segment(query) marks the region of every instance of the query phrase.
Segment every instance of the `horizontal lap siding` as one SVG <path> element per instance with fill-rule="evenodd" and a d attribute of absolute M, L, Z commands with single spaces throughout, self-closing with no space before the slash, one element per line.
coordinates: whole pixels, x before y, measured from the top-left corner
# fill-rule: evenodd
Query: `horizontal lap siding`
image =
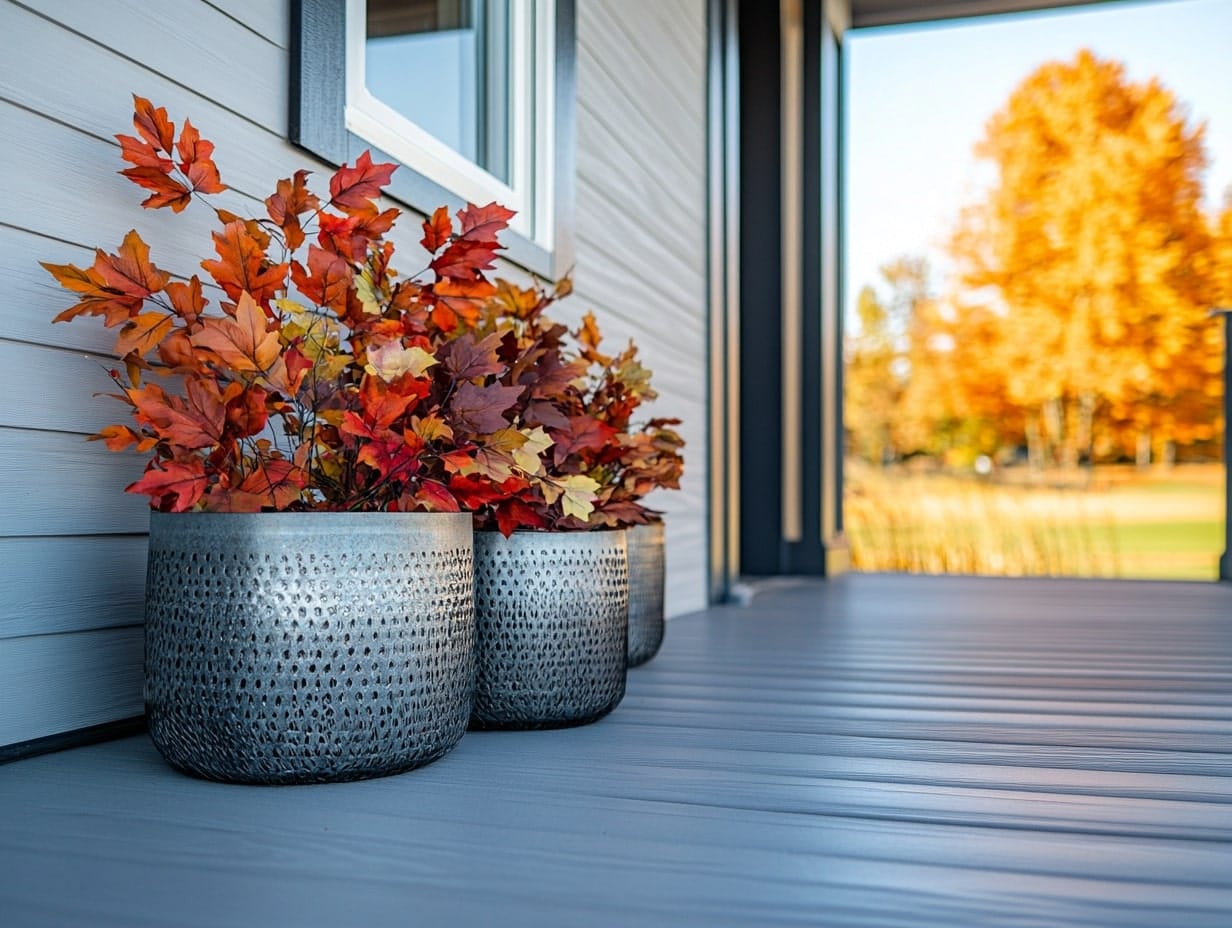
<path fill-rule="evenodd" d="M 115 172 L 123 166 L 114 134 L 129 131 L 133 92 L 166 106 L 176 125 L 186 116 L 217 146 L 216 159 L 229 190 L 217 202 L 237 212 L 255 213 L 277 179 L 306 166 L 322 184 L 331 169 L 287 143 L 289 0 L 249 3 L 226 0 L 168 0 L 154 8 L 142 0 L 0 0 L 0 122 L 5 128 L 0 174 L 8 179 L 0 228 L 0 365 L 6 400 L 0 415 L 0 746 L 135 716 L 141 712 L 140 630 L 147 518 L 144 500 L 121 492 L 143 469 L 139 457 L 111 454 L 85 436 L 124 415 L 122 406 L 97 393 L 108 390 L 113 336 L 92 320 L 52 326 L 49 320 L 71 301 L 36 262 L 89 264 L 94 246 L 115 249 L 130 228 L 152 243 L 152 260 L 180 278 L 197 273 L 215 224 L 209 211 L 195 206 L 178 215 L 138 208 L 144 194 Z M 643 346 L 663 397 L 654 413 L 685 417 L 690 456 L 686 490 L 660 501 L 670 512 L 670 607 L 674 612 L 699 607 L 704 593 L 704 307 L 703 93 L 704 32 L 701 0 L 658 11 L 656 3 L 580 0 L 578 285 L 572 314 L 592 306 L 613 343 L 634 335 Z M 408 214 L 393 237 L 403 269 L 422 267 L 417 218 Z M 656 80 L 677 83 L 670 96 L 654 92 Z M 648 75 L 627 76 L 633 61 L 639 70 L 658 62 Z"/>
<path fill-rule="evenodd" d="M 208 210 L 192 207 L 181 214 L 140 209 L 142 192 L 115 173 L 123 166 L 114 133 L 131 131 L 132 93 L 152 98 L 178 123 L 187 116 L 218 147 L 217 161 L 230 190 L 218 202 L 234 211 L 255 212 L 278 178 L 301 166 L 327 171 L 287 142 L 289 4 L 175 0 L 152 7 L 137 0 L 25 0 L 20 5 L 0 0 L 0 33 L 6 37 L 0 63 L 0 118 L 7 142 L 0 149 L 0 172 L 8 179 L 0 235 L 0 363 L 7 400 L 0 414 L 0 650 L 0 745 L 37 739 L 141 715 L 142 618 L 147 520 L 145 500 L 121 492 L 141 471 L 144 462 L 136 456 L 112 454 L 84 438 L 104 424 L 125 418 L 122 406 L 99 393 L 113 388 L 106 374 L 114 337 L 93 320 L 52 326 L 50 319 L 72 301 L 36 262 L 89 264 L 95 245 L 113 250 L 134 227 L 152 246 L 152 260 L 179 277 L 197 272 L 215 224 Z"/>
<path fill-rule="evenodd" d="M 591 307 L 612 350 L 634 338 L 661 398 L 648 409 L 650 414 L 684 419 L 686 473 L 681 492 L 653 495 L 650 503 L 668 512 L 668 613 L 676 614 L 704 607 L 706 591 L 706 210 L 705 161 L 706 28 L 704 0 L 578 0 L 578 48 L 576 296 L 570 299 L 575 314 Z"/>

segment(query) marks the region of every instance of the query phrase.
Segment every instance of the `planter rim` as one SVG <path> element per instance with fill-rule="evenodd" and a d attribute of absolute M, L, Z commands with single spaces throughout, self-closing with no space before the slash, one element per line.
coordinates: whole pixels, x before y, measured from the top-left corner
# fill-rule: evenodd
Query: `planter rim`
<path fill-rule="evenodd" d="M 470 513 L 337 512 L 327 511 L 236 513 L 205 512 L 169 513 L 151 510 L 150 515 L 150 531 L 164 537 L 210 535 L 240 536 L 252 539 L 305 536 L 335 533 L 370 537 L 396 534 L 409 539 L 419 537 L 431 539 L 442 533 L 472 545 L 472 522 Z"/>
<path fill-rule="evenodd" d="M 202 511 L 174 513 L 150 510 L 151 522 L 196 524 L 204 526 L 211 522 L 219 524 L 248 522 L 252 526 L 249 530 L 301 528 L 310 526 L 314 529 L 328 528 L 332 524 L 344 526 L 349 530 L 383 531 L 393 527 L 417 525 L 423 527 L 436 523 L 441 527 L 459 528 L 471 526 L 471 513 L 379 512 L 296 511 L 240 513 Z"/>
<path fill-rule="evenodd" d="M 508 537 L 521 536 L 593 535 L 606 533 L 626 531 L 634 526 L 620 526 L 614 527 L 604 526 L 595 528 L 581 529 L 517 529 Z M 503 535 L 498 529 L 476 529 L 476 535 Z"/>
<path fill-rule="evenodd" d="M 222 518 L 243 517 L 269 519 L 297 519 L 309 516 L 323 519 L 329 517 L 337 518 L 406 519 L 410 518 L 419 519 L 431 518 L 447 520 L 469 519 L 473 514 L 469 512 L 403 512 L 369 511 L 315 510 L 277 511 L 271 512 L 230 512 L 208 511 L 166 512 L 149 509 L 151 518 L 158 517 Z"/>
<path fill-rule="evenodd" d="M 473 533 L 476 547 L 480 546 L 531 549 L 541 546 L 571 545 L 579 549 L 600 549 L 617 546 L 627 547 L 628 532 L 625 528 L 602 531 L 558 531 L 539 532 L 535 531 L 515 532 L 507 537 L 498 531 L 490 530 L 478 530 Z"/>

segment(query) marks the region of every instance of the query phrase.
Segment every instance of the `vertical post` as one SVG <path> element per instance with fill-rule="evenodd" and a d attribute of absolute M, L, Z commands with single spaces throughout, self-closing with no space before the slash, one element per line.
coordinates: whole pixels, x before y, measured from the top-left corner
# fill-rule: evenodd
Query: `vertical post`
<path fill-rule="evenodd" d="M 709 441 L 708 450 L 709 498 L 709 599 L 714 603 L 727 601 L 739 569 L 739 340 L 739 214 L 739 137 L 737 0 L 708 0 L 708 94 L 707 98 L 708 152 L 708 367 Z"/>
<path fill-rule="evenodd" d="M 1216 308 L 1211 311 L 1212 315 L 1221 314 L 1224 319 L 1224 390 L 1223 403 L 1224 425 L 1223 460 L 1225 472 L 1225 497 L 1224 506 L 1225 528 L 1225 547 L 1219 563 L 1219 579 L 1223 581 L 1232 581 L 1232 426 L 1232 363 L 1232 308 Z"/>

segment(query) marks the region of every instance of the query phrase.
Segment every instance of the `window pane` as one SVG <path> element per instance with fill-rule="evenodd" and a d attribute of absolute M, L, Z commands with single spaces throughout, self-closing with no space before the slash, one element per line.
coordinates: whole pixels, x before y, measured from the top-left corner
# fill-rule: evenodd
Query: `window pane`
<path fill-rule="evenodd" d="M 369 93 L 502 181 L 509 181 L 509 53 L 508 2 L 497 0 L 367 0 L 366 83 Z"/>

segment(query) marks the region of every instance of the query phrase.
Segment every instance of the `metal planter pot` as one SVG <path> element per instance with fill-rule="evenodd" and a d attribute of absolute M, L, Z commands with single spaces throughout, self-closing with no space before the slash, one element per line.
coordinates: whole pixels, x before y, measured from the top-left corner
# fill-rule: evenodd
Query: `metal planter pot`
<path fill-rule="evenodd" d="M 631 668 L 649 661 L 658 651 L 664 638 L 665 544 L 665 526 L 661 522 L 631 527 L 627 532 L 629 571 L 629 622 L 628 663 Z"/>
<path fill-rule="evenodd" d="M 210 779 L 265 784 L 342 781 L 391 774 L 428 763 L 450 750 L 466 731 L 474 688 L 473 535 L 469 514 L 309 513 L 152 513 L 147 581 L 145 702 L 150 734 L 159 751 L 175 769 Z"/>
<path fill-rule="evenodd" d="M 625 531 L 517 533 L 507 539 L 495 531 L 475 534 L 477 681 L 471 727 L 483 729 L 530 729 L 563 727 L 591 722 L 609 713 L 624 696 L 627 660 L 628 567 Z"/>

